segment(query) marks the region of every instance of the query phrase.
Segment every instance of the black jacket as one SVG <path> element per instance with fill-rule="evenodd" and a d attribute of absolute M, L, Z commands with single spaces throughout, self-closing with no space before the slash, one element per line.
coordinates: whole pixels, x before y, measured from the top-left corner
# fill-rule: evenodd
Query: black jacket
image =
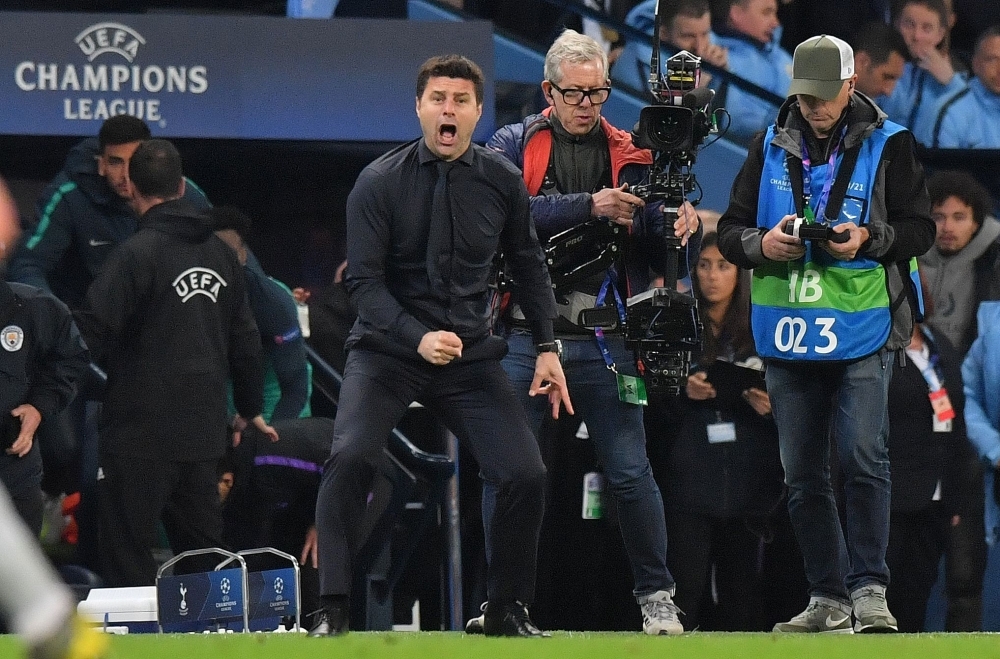
<path fill-rule="evenodd" d="M 236 408 L 248 420 L 262 411 L 261 341 L 247 301 L 243 271 L 234 251 L 213 234 L 212 218 L 182 199 L 156 205 L 140 219 L 139 230 L 112 254 L 88 292 L 86 311 L 78 315 L 78 322 L 97 362 L 107 370 L 108 380 L 100 427 L 101 451 L 175 460 L 205 460 L 221 458 L 226 442 L 226 382 L 231 370 Z"/>
<path fill-rule="evenodd" d="M 90 363 L 89 354 L 67 308 L 52 296 L 34 287 L 0 281 L 0 326 L 2 330 L 0 356 L 0 431 L 11 428 L 10 411 L 22 404 L 29 403 L 37 409 L 44 420 L 55 415 L 69 404 L 76 392 L 76 381 Z"/>
<path fill-rule="evenodd" d="M 761 417 L 740 394 L 750 383 L 741 380 L 729 370 L 709 369 L 709 380 L 717 390 L 717 398 L 695 402 L 682 394 L 674 403 L 677 418 L 682 419 L 680 429 L 670 449 L 668 474 L 665 485 L 664 498 L 666 505 L 690 513 L 697 513 L 720 518 L 755 516 L 762 517 L 771 513 L 783 495 L 783 474 L 779 457 L 777 429 L 773 419 Z M 707 426 L 716 423 L 734 423 L 737 440 L 733 442 L 709 443 Z M 764 389 L 763 378 L 755 386 Z"/>
<path fill-rule="evenodd" d="M 908 358 L 903 366 L 894 366 L 889 392 L 889 457 L 892 473 L 891 507 L 893 511 L 912 512 L 922 510 L 929 506 L 938 482 L 942 485 L 942 499 L 948 514 L 959 514 L 970 509 L 970 498 L 976 495 L 976 484 L 981 498 L 981 485 L 968 467 L 976 467 L 977 453 L 967 438 L 964 416 L 964 394 L 961 372 L 962 357 L 942 334 L 925 339 L 932 356 L 936 356 L 948 395 L 955 413 L 951 432 L 934 432 L 928 385 L 913 361 Z"/>

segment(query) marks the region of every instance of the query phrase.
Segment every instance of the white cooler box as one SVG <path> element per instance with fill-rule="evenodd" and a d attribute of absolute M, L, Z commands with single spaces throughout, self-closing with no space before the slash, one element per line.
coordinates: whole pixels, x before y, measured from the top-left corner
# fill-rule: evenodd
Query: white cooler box
<path fill-rule="evenodd" d="M 111 588 L 95 588 L 90 590 L 87 599 L 78 603 L 78 613 L 84 621 L 102 628 L 111 633 L 154 633 L 158 631 L 157 612 L 157 598 L 155 585 L 143 587 Z"/>

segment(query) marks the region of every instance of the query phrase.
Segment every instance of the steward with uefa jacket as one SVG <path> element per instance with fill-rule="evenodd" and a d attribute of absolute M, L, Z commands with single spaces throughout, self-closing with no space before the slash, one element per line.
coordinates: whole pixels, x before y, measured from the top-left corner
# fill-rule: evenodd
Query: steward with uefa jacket
<path fill-rule="evenodd" d="M 138 232 L 115 251 L 88 293 L 89 310 L 80 323 L 96 360 L 109 374 L 101 425 L 101 451 L 167 459 L 218 459 L 224 454 L 227 432 L 226 378 L 232 369 L 236 408 L 246 420 L 261 413 L 261 342 L 247 302 L 244 275 L 234 252 L 214 235 L 212 218 L 182 198 L 156 205 L 141 218 Z"/>

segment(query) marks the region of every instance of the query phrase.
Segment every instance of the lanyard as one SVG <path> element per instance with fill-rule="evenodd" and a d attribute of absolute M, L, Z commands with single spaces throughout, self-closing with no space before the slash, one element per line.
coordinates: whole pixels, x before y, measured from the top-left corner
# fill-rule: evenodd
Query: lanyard
<path fill-rule="evenodd" d="M 919 351 L 909 348 L 905 350 L 913 363 L 920 371 L 928 386 L 929 391 L 934 392 L 940 390 L 943 386 L 943 380 L 938 371 L 937 366 L 939 358 L 937 354 L 931 354 L 929 345 L 925 344 L 923 349 Z"/>
<path fill-rule="evenodd" d="M 803 180 L 804 214 L 807 220 L 814 222 L 818 216 L 824 224 L 826 219 L 824 214 L 836 172 L 836 162 L 841 144 L 847 131 L 847 123 L 845 122 L 831 152 L 828 164 L 827 178 L 824 184 L 814 212 L 810 205 L 812 176 L 811 160 L 809 156 L 806 141 L 803 134 L 801 141 Z"/>
<path fill-rule="evenodd" d="M 624 305 L 616 286 L 614 285 L 613 280 L 617 278 L 615 269 L 612 265 L 608 270 L 595 302 L 596 307 L 602 306 L 609 288 L 612 290 L 616 304 L 620 321 L 624 325 L 626 318 Z M 594 331 L 596 340 L 608 369 L 617 373 L 613 358 L 605 340 L 603 331 L 600 327 L 596 327 Z"/>

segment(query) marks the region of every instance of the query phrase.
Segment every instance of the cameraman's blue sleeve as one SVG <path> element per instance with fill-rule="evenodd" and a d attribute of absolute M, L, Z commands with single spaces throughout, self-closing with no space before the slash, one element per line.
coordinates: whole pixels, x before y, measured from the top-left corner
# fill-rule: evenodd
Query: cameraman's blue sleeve
<path fill-rule="evenodd" d="M 537 195 L 530 198 L 531 215 L 539 234 L 546 237 L 556 234 L 593 219 L 591 214 L 592 198 L 589 193 L 576 193 L 572 194 Z"/>
<path fill-rule="evenodd" d="M 588 192 L 575 194 L 537 195 L 530 197 L 531 218 L 543 239 L 566 230 L 591 219 L 591 196 Z M 503 155 L 521 171 L 523 171 L 523 152 L 521 151 L 525 125 L 518 123 L 504 126 L 497 130 L 487 142 L 486 147 Z"/>

